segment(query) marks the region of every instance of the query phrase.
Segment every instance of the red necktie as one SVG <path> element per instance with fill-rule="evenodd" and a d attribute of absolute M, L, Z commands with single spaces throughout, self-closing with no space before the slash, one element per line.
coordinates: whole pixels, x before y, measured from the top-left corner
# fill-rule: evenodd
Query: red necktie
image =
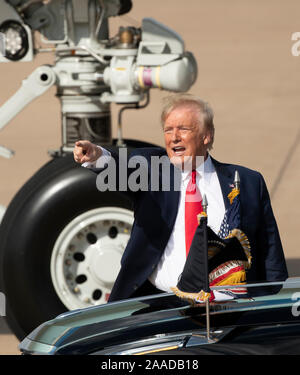
<path fill-rule="evenodd" d="M 197 215 L 202 212 L 202 197 L 200 192 L 196 184 L 196 171 L 193 169 L 191 178 L 189 182 L 186 190 L 185 203 L 185 232 L 186 252 L 187 256 L 198 224 Z"/>

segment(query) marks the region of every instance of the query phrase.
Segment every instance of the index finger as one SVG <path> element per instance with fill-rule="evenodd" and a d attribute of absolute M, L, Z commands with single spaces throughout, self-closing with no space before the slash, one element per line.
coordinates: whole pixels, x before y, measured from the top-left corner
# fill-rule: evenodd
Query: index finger
<path fill-rule="evenodd" d="M 90 147 L 90 142 L 88 141 L 79 141 L 75 142 L 75 148 L 78 147 L 82 149 L 81 152 L 84 154 L 86 154 L 88 151 Z"/>
<path fill-rule="evenodd" d="M 76 144 L 75 145 L 78 147 L 84 147 L 87 145 L 83 143 L 85 142 L 83 141 L 78 141 L 74 143 Z"/>

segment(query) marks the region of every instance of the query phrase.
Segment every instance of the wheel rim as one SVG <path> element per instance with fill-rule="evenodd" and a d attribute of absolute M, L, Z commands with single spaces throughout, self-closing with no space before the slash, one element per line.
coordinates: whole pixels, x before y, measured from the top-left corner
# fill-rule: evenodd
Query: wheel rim
<path fill-rule="evenodd" d="M 53 284 L 57 294 L 64 305 L 70 310 L 106 303 L 117 275 L 120 268 L 120 261 L 126 245 L 129 239 L 133 222 L 133 213 L 129 210 L 117 207 L 103 207 L 88 211 L 78 216 L 69 223 L 63 230 L 57 239 L 51 257 L 51 276 Z"/>

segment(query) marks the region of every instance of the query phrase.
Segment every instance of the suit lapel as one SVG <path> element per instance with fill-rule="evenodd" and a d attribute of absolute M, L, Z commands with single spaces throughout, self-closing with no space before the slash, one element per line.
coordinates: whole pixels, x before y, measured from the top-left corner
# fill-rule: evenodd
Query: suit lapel
<path fill-rule="evenodd" d="M 181 183 L 181 173 L 177 174 L 175 168 L 171 162 L 170 164 L 170 191 L 164 192 L 164 196 L 165 210 L 163 210 L 163 214 L 166 222 L 171 230 L 174 226 L 177 215 L 180 195 L 180 184 L 178 190 L 178 183 Z"/>
<path fill-rule="evenodd" d="M 235 171 L 239 168 L 233 165 L 221 163 L 217 161 L 212 158 L 213 163 L 215 167 L 219 180 L 222 192 L 225 205 L 225 210 L 229 209 L 230 203 L 227 195 L 231 192 L 234 181 L 234 177 Z M 245 183 L 242 179 L 241 182 L 240 200 L 241 204 L 241 229 L 246 233 L 248 233 L 247 217 L 245 213 L 249 204 L 246 197 L 244 193 Z"/>
<path fill-rule="evenodd" d="M 230 193 L 232 189 L 232 185 L 234 182 L 234 172 L 231 167 L 231 166 L 227 164 L 221 163 L 212 158 L 211 158 L 217 174 L 222 192 L 225 206 L 225 210 L 229 208 L 230 203 L 228 198 L 228 194 Z"/>

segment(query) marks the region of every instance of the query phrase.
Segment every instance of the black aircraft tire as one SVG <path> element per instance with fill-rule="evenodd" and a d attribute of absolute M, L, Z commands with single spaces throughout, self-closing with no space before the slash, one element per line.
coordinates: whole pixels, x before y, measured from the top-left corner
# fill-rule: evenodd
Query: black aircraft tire
<path fill-rule="evenodd" d="M 15 196 L 7 209 L 0 227 L 0 292 L 4 293 L 6 300 L 6 320 L 13 333 L 21 340 L 29 333 L 40 324 L 68 310 L 56 293 L 50 273 L 51 256 L 56 239 L 67 224 L 79 215 L 89 210 L 107 206 L 129 210 L 132 214 L 132 204 L 128 197 L 117 192 L 99 192 L 96 187 L 96 175 L 92 172 L 77 165 L 73 160 L 72 155 L 55 158 L 40 169 L 20 190 Z"/>

